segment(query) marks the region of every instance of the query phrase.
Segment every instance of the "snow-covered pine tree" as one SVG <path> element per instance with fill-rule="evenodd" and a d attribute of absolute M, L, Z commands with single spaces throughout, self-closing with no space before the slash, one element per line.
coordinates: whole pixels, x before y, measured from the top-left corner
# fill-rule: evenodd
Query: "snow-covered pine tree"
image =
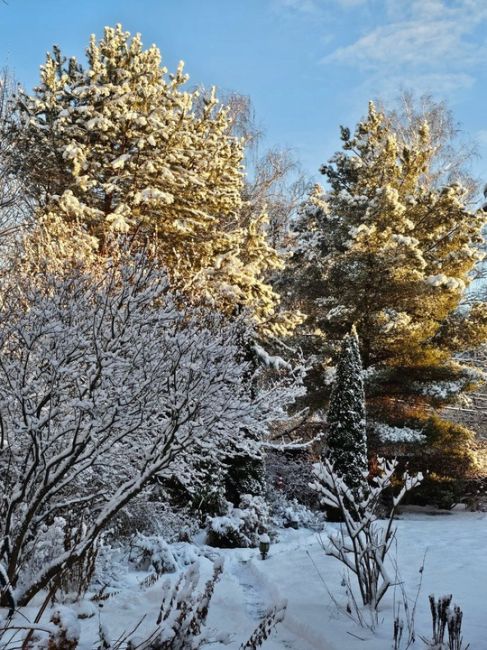
<path fill-rule="evenodd" d="M 464 189 L 456 183 L 438 189 L 428 183 L 427 170 L 434 157 L 427 123 L 418 130 L 413 141 L 403 142 L 371 102 L 367 119 L 358 124 L 355 134 L 342 127 L 343 152 L 337 152 L 322 170 L 330 185 L 328 193 L 316 186 L 302 212 L 297 228 L 298 235 L 291 273 L 298 269 L 297 303 L 310 316 L 309 325 L 317 336 L 328 341 L 327 347 L 336 353 L 342 337 L 356 322 L 365 369 L 383 363 L 390 365 L 405 365 L 411 362 L 429 366 L 451 360 L 451 354 L 483 341 L 487 333 L 486 306 L 478 304 L 459 312 L 458 307 L 472 278 L 471 274 L 481 255 L 479 248 L 483 242 L 481 230 L 487 219 L 482 212 L 469 210 L 464 200 Z"/>
<path fill-rule="evenodd" d="M 439 474 L 460 475 L 474 461 L 468 445 L 472 435 L 466 429 L 431 416 L 431 411 L 453 402 L 479 382 L 482 374 L 458 360 L 458 354 L 477 346 L 487 338 L 487 304 L 469 297 L 468 304 L 464 299 L 482 253 L 482 229 L 487 221 L 487 213 L 469 209 L 468 194 L 458 182 L 439 186 L 430 170 L 436 155 L 427 121 L 404 136 L 371 102 L 367 116 L 352 133 L 346 127 L 341 130 L 342 148 L 322 170 L 330 185 L 327 191 L 315 188 L 299 219 L 294 255 L 288 269 L 296 306 L 308 316 L 305 326 L 308 350 L 315 355 L 315 378 L 324 379 L 323 364 L 334 365 L 343 335 L 356 323 L 364 367 L 367 371 L 368 430 L 380 438 L 393 434 L 397 438 L 421 440 L 426 444 L 418 455 L 419 470 L 435 468 Z"/>
<path fill-rule="evenodd" d="M 346 335 L 343 340 L 336 370 L 336 376 L 331 395 L 327 418 L 328 428 L 327 444 L 328 448 L 328 459 L 332 464 L 336 473 L 341 476 L 348 486 L 352 489 L 356 489 L 363 484 L 368 467 L 367 452 L 365 398 L 362 374 L 362 369 L 357 332 L 353 326 L 351 333 Z"/>
<path fill-rule="evenodd" d="M 99 253 L 103 254 L 112 233 L 126 234 L 133 246 L 152 246 L 168 273 L 173 287 L 184 290 L 191 298 L 204 299 L 226 314 L 248 309 L 261 333 L 285 334 L 297 319 L 289 314 L 278 314 L 279 296 L 264 279 L 268 271 L 282 267 L 282 260 L 268 242 L 265 232 L 266 214 L 256 214 L 241 220 L 242 204 L 244 142 L 231 134 L 232 120 L 226 108 L 218 108 L 214 90 L 201 102 L 197 91 L 189 92 L 181 89 L 188 80 L 181 61 L 175 73 L 169 75 L 161 63 L 161 51 L 154 45 L 144 50 L 139 35 L 132 37 L 119 26 L 106 27 L 101 41 L 92 36 L 87 52 L 88 65 L 84 69 L 73 57 L 67 62 L 58 48 L 54 48 L 41 69 L 41 82 L 32 95 L 21 93 L 18 100 L 18 120 L 12 127 L 19 172 L 39 206 L 38 218 L 47 229 L 53 221 L 59 238 L 59 222 L 79 226 L 94 240 Z"/>

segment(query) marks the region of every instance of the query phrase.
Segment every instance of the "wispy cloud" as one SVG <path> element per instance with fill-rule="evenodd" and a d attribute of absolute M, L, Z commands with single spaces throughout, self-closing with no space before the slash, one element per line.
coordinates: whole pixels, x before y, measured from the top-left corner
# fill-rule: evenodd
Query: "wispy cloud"
<path fill-rule="evenodd" d="M 478 39 L 474 43 L 471 34 L 487 21 L 487 1 L 481 0 L 383 0 L 383 21 L 352 42 L 338 47 L 323 58 L 322 63 L 352 66 L 366 71 L 377 80 L 382 80 L 386 86 L 394 76 L 396 85 L 412 80 L 414 85 L 424 86 L 425 82 L 434 83 L 433 89 L 445 92 L 469 86 L 474 81 L 471 72 L 475 66 L 484 62 L 487 54 L 487 44 L 485 40 L 479 44 Z M 343 3 L 351 0 L 339 0 Z"/>
<path fill-rule="evenodd" d="M 377 74 L 369 79 L 367 84 L 363 84 L 369 91 L 369 96 L 378 97 L 382 100 L 394 102 L 398 98 L 398 94 L 401 90 L 408 91 L 413 90 L 418 95 L 434 93 L 438 95 L 452 97 L 457 93 L 471 89 L 474 85 L 476 80 L 474 75 L 463 73 L 434 72 L 422 74 L 419 72 L 403 72 L 400 76 L 396 75 L 382 75 Z"/>
<path fill-rule="evenodd" d="M 368 0 L 273 0 L 274 7 L 279 10 L 289 10 L 300 13 L 317 15 L 328 14 L 333 8 L 333 6 L 341 8 L 349 8 L 367 4 Z"/>
<path fill-rule="evenodd" d="M 318 0 L 274 0 L 274 5 L 275 9 L 280 10 L 290 10 L 296 12 L 307 14 L 316 14 L 319 10 L 319 4 Z"/>

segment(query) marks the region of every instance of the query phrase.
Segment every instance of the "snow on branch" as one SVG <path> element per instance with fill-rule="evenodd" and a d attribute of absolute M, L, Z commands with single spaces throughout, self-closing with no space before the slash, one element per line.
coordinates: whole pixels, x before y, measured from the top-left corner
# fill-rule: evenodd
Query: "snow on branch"
<path fill-rule="evenodd" d="M 224 452 L 263 440 L 271 422 L 282 419 L 286 405 L 297 395 L 293 376 L 254 391 L 251 382 L 240 381 L 248 366 L 238 356 L 239 323 L 232 324 L 208 310 L 186 307 L 170 292 L 164 274 L 142 258 L 116 268 L 108 266 L 101 280 L 72 271 L 60 276 L 4 282 L 0 312 L 0 426 L 3 442 L 0 452 L 0 563 L 2 580 L 21 606 L 82 559 L 104 529 L 126 504 L 150 484 L 156 475 L 175 472 L 190 478 L 200 457 L 219 463 Z M 84 533 L 68 551 L 55 538 L 39 552 L 41 538 L 57 534 L 52 522 L 71 518 L 84 525 Z"/>
<path fill-rule="evenodd" d="M 330 537 L 327 553 L 340 561 L 356 576 L 363 604 L 369 606 L 374 613 L 389 587 L 393 584 L 385 563 L 386 557 L 395 535 L 396 530 L 393 524 L 396 510 L 406 493 L 418 486 L 423 478 L 421 472 L 414 477 L 404 472 L 402 488 L 393 500 L 393 506 L 383 526 L 377 523 L 384 493 L 392 487 L 392 478 L 397 468 L 397 460 L 378 459 L 378 475 L 368 479 L 365 475 L 359 489 L 351 489 L 342 476 L 337 473 L 329 460 L 325 458 L 323 462 L 315 465 L 313 472 L 316 480 L 310 485 L 320 494 L 322 504 L 339 509 L 343 522 L 339 531 Z"/>

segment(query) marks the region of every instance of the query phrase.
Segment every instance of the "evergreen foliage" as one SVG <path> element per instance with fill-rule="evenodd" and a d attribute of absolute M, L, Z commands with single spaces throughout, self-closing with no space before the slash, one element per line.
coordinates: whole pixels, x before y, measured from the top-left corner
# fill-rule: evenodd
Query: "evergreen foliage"
<path fill-rule="evenodd" d="M 481 372 L 458 361 L 458 353 L 478 346 L 487 337 L 487 303 L 464 298 L 481 257 L 482 232 L 487 214 L 467 208 L 468 191 L 455 182 L 439 187 L 430 170 L 435 161 L 436 151 L 426 122 L 404 135 L 370 102 L 367 118 L 358 125 L 353 135 L 348 128 L 341 128 L 342 148 L 321 171 L 330 183 L 328 193 L 315 186 L 298 219 L 295 250 L 287 277 L 292 277 L 295 305 L 308 316 L 303 332 L 315 364 L 314 379 L 326 385 L 325 365 L 333 365 L 342 336 L 356 323 L 367 382 L 367 408 L 371 421 L 403 426 L 412 417 L 427 420 L 432 408 L 438 409 L 458 399 L 482 380 Z"/>
<path fill-rule="evenodd" d="M 21 177 L 40 206 L 37 219 L 44 229 L 55 231 L 56 241 L 66 231 L 61 252 L 68 254 L 72 229 L 80 229 L 90 248 L 103 255 L 113 233 L 126 235 L 134 246 L 151 244 L 167 271 L 173 286 L 183 290 L 194 299 L 203 299 L 228 314 L 247 308 L 263 334 L 284 334 L 298 320 L 290 315 L 277 316 L 279 297 L 265 280 L 266 272 L 282 267 L 282 261 L 265 236 L 266 214 L 258 213 L 242 219 L 244 176 L 243 170 L 244 140 L 231 136 L 232 120 L 226 108 L 218 108 L 214 91 L 200 101 L 198 91 L 189 92 L 182 89 L 188 79 L 181 62 L 173 75 L 161 66 L 161 55 L 156 45 L 144 50 L 139 35 L 132 37 L 119 26 L 106 29 L 100 42 L 93 35 L 87 50 L 88 65 L 85 70 L 73 57 L 67 61 L 56 46 L 41 68 L 41 82 L 32 96 L 21 92 L 18 101 L 18 123 L 12 125 Z"/>
<path fill-rule="evenodd" d="M 328 457 L 338 475 L 342 476 L 350 488 L 357 488 L 364 483 L 364 476 L 368 470 L 365 409 L 365 399 L 362 375 L 362 368 L 356 330 L 353 328 L 351 334 L 345 336 L 342 343 L 341 350 L 336 372 L 336 378 L 331 395 L 327 419 L 328 423 Z"/>
<path fill-rule="evenodd" d="M 343 151 L 336 154 L 321 170 L 331 185 L 327 195 L 317 185 L 304 208 L 298 225 L 298 238 L 292 271 L 297 273 L 302 288 L 297 299 L 310 315 L 309 324 L 316 335 L 328 341 L 330 349 L 356 322 L 365 369 L 378 364 L 428 367 L 448 364 L 454 352 L 478 345 L 487 335 L 486 305 L 476 304 L 468 309 L 458 309 L 470 281 L 473 268 L 482 256 L 479 250 L 483 240 L 480 232 L 487 219 L 482 212 L 470 212 L 465 205 L 463 188 L 455 183 L 438 190 L 428 184 L 427 170 L 434 156 L 426 123 L 416 132 L 414 142 L 403 143 L 371 102 L 367 119 L 359 124 L 353 136 L 347 128 L 342 128 Z"/>

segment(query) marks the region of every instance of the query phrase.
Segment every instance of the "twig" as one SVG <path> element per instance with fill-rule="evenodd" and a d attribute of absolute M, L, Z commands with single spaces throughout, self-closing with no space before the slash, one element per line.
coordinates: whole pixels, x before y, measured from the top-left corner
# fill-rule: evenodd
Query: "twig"
<path fill-rule="evenodd" d="M 367 639 L 363 637 L 361 637 L 349 631 L 347 631 L 347 635 L 348 634 L 353 637 L 354 637 L 359 640 L 363 641 L 367 641 Z"/>

